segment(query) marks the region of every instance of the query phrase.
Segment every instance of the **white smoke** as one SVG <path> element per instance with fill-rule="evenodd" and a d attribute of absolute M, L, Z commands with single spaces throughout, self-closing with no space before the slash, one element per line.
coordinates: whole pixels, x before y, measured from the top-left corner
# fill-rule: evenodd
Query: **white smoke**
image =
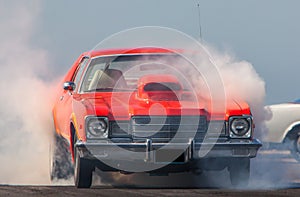
<path fill-rule="evenodd" d="M 194 91 L 195 91 L 204 98 L 211 101 L 220 112 L 226 109 L 226 105 L 235 101 L 240 102 L 246 102 L 249 106 L 254 119 L 255 126 L 255 137 L 260 138 L 266 134 L 267 130 L 265 127 L 265 121 L 270 118 L 270 115 L 264 107 L 266 94 L 265 83 L 256 71 L 253 65 L 249 62 L 244 60 L 240 60 L 235 57 L 235 55 L 227 51 L 220 52 L 209 44 L 205 43 L 200 45 L 195 44 L 184 48 L 187 53 L 181 54 L 188 59 L 193 65 L 192 67 L 184 63 L 180 62 L 178 66 L 183 67 L 181 71 L 188 81 L 190 81 L 194 87 Z M 171 62 L 169 63 L 173 65 L 177 63 Z M 190 55 L 191 51 L 196 51 Z"/>
<path fill-rule="evenodd" d="M 225 93 L 228 100 L 233 99 L 237 101 L 244 101 L 248 103 L 252 112 L 254 120 L 256 126 L 255 131 L 255 136 L 260 138 L 264 135 L 267 130 L 264 123 L 268 116 L 268 114 L 264 109 L 266 93 L 264 80 L 259 76 L 254 67 L 251 63 L 244 60 L 238 60 L 235 55 L 229 52 L 220 52 L 210 46 L 206 45 L 205 48 L 207 48 L 213 60 L 214 65 L 216 66 L 219 72 L 222 79 Z"/>
<path fill-rule="evenodd" d="M 52 128 L 51 117 L 51 109 L 52 89 L 50 85 L 40 78 L 40 77 L 49 73 L 47 69 L 47 53 L 43 50 L 34 47 L 29 43 L 33 38 L 34 26 L 40 10 L 40 1 L 36 0 L 26 1 L 8 1 L 0 0 L 0 22 L 1 26 L 0 35 L 0 66 L 1 70 L 0 75 L 0 89 L 1 93 L 0 100 L 0 126 L 1 130 L 0 147 L 1 168 L 0 169 L 0 183 L 11 184 L 49 184 L 48 161 L 48 145 L 50 137 L 50 132 Z"/>

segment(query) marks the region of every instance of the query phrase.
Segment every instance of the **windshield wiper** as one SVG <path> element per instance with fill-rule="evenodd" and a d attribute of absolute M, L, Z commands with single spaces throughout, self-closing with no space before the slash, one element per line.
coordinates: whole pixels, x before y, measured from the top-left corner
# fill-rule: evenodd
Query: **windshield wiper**
<path fill-rule="evenodd" d="M 119 88 L 111 87 L 107 87 L 105 88 L 99 88 L 88 90 L 86 91 L 89 92 L 108 92 L 123 91 L 134 91 L 133 89 Z"/>

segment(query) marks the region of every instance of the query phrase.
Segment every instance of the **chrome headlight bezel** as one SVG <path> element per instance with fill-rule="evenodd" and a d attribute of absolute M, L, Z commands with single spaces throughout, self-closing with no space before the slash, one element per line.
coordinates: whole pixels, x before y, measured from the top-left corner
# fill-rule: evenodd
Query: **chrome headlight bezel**
<path fill-rule="evenodd" d="M 85 130 L 87 139 L 107 139 L 108 137 L 109 126 L 109 122 L 107 117 L 91 116 L 86 116 L 85 121 Z M 98 128 L 97 129 L 94 127 L 97 127 L 98 125 Z M 97 130 L 98 129 L 98 131 Z"/>
<path fill-rule="evenodd" d="M 248 115 L 243 115 L 245 116 L 231 116 L 229 119 L 229 134 L 230 138 L 251 138 L 252 136 L 253 124 L 253 120 L 252 116 Z M 246 127 L 241 131 L 240 131 L 236 128 L 237 126 L 242 127 Z"/>

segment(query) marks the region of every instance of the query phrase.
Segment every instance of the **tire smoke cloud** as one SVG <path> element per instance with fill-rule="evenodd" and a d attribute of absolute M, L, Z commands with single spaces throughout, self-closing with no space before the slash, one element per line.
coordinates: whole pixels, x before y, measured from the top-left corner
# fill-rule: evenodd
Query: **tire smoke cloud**
<path fill-rule="evenodd" d="M 33 35 L 37 18 L 40 11 L 40 1 L 36 0 L 28 1 L 6 1 L 0 0 L 0 23 L 2 27 L 0 33 L 0 65 L 1 69 L 0 76 L 0 89 L 1 93 L 0 100 L 0 126 L 1 130 L 0 149 L 1 164 L 0 173 L 0 184 L 49 184 L 48 161 L 48 148 L 52 126 L 51 117 L 52 85 L 42 79 L 50 73 L 47 66 L 48 61 L 46 51 L 34 47 L 30 44 Z"/>
<path fill-rule="evenodd" d="M 265 127 L 265 121 L 269 118 L 269 114 L 264 107 L 266 94 L 265 83 L 263 79 L 259 75 L 256 71 L 253 65 L 249 62 L 244 60 L 240 60 L 236 58 L 234 54 L 228 51 L 222 52 L 218 51 L 208 44 L 205 44 L 205 47 L 210 54 L 212 58 L 213 63 L 217 68 L 219 72 L 223 82 L 224 90 L 226 95 L 226 99 L 229 100 L 244 101 L 248 103 L 254 118 L 254 122 L 256 126 L 254 135 L 259 139 L 265 135 L 268 131 Z"/>

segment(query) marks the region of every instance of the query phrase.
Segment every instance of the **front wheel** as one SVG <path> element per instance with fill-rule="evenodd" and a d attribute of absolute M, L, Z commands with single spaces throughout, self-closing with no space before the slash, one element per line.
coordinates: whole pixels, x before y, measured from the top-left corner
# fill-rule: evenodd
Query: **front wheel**
<path fill-rule="evenodd" d="M 74 173 L 74 178 L 75 186 L 78 188 L 90 188 L 92 184 L 92 180 L 94 168 L 91 164 L 89 160 L 80 157 L 80 156 L 75 147 L 74 150 L 74 156 L 75 160 Z M 73 141 L 76 142 L 76 140 Z"/>
<path fill-rule="evenodd" d="M 234 186 L 242 187 L 246 187 L 248 185 L 250 176 L 250 159 L 248 158 L 236 158 L 231 161 L 230 164 L 229 168 L 228 168 L 230 176 L 231 184 Z"/>

